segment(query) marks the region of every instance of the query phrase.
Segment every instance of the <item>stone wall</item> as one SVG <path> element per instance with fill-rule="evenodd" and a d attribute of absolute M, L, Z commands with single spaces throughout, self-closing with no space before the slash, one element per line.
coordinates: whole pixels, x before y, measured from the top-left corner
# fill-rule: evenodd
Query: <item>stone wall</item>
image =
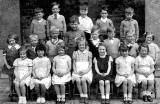
<path fill-rule="evenodd" d="M 6 45 L 6 39 L 8 34 L 11 33 L 15 33 L 19 35 L 20 37 L 20 13 L 19 4 L 19 0 L 0 0 L 0 48 L 4 48 Z"/>

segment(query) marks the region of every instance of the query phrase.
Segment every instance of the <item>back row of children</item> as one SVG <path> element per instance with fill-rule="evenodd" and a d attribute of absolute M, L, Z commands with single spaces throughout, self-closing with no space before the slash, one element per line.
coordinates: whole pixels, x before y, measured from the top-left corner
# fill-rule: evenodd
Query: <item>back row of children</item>
<path fill-rule="evenodd" d="M 80 95 L 81 99 L 80 101 L 87 103 L 87 82 L 90 83 L 94 80 L 98 81 L 100 86 L 101 95 L 102 103 L 109 103 L 110 85 L 110 80 L 114 75 L 116 85 L 119 86 L 123 83 L 124 99 L 124 103 L 132 103 L 132 88 L 136 81 L 140 83 L 142 82 L 143 94 L 143 101 L 152 101 L 150 92 L 152 88 L 154 81 L 153 70 L 154 72 L 154 65 L 158 58 L 159 49 L 157 45 L 153 41 L 153 37 L 154 37 L 152 33 L 145 33 L 147 46 L 141 46 L 140 48 L 136 42 L 138 39 L 138 23 L 134 20 L 132 18 L 134 12 L 132 8 L 126 8 L 126 18 L 121 24 L 121 37 L 126 39 L 124 39 L 124 47 L 120 47 L 120 40 L 114 37 L 115 35 L 115 29 L 111 20 L 107 18 L 108 13 L 104 6 L 101 12 L 101 19 L 97 20 L 95 27 L 88 16 L 87 18 L 88 8 L 85 4 L 80 9 L 81 17 L 73 16 L 70 19 L 70 23 L 71 31 L 66 32 L 65 20 L 63 16 L 59 14 L 59 4 L 53 2 L 52 12 L 53 10 L 53 15 L 49 16 L 47 22 L 43 23 L 47 25 L 40 25 L 43 21 L 43 14 L 42 9 L 36 9 L 37 16 L 38 20 L 32 21 L 31 30 L 32 35 L 30 35 L 31 45 L 26 47 L 18 45 L 16 34 L 9 35 L 7 40 L 8 46 L 4 54 L 4 58 L 5 66 L 3 70 L 6 73 L 10 76 L 10 83 L 13 79 L 13 67 L 14 71 L 15 78 L 14 82 L 16 91 L 19 97 L 19 103 L 26 103 L 25 90 L 25 84 L 31 86 L 31 88 L 35 87 L 38 97 L 37 102 L 45 103 L 45 99 L 44 95 L 46 91 L 50 86 L 52 82 L 56 90 L 57 96 L 57 103 L 62 102 L 60 103 L 65 103 L 65 83 L 71 79 L 76 81 Z M 134 70 L 136 70 L 137 74 L 137 80 L 135 79 Z M 33 76 L 29 85 L 29 80 L 32 72 Z M 47 36 L 49 39 L 46 43 L 46 30 L 47 28 Z M 92 70 L 95 69 L 94 77 L 92 76 Z M 111 68 L 112 62 L 116 68 Z M 51 63 L 53 73 L 50 73 Z M 71 69 L 73 69 L 72 74 L 72 78 L 70 75 Z M 119 48 L 122 56 L 119 57 Z M 39 39 L 41 45 L 37 45 Z M 104 93 L 104 88 L 106 91 L 106 96 Z M 17 58 L 19 52 L 20 58 Z M 117 69 L 115 73 L 113 69 Z M 92 59 L 94 64 L 92 65 Z M 27 53 L 28 59 L 26 56 Z M 102 34 L 106 34 L 105 36 Z M 66 50 L 65 45 L 67 48 Z"/>

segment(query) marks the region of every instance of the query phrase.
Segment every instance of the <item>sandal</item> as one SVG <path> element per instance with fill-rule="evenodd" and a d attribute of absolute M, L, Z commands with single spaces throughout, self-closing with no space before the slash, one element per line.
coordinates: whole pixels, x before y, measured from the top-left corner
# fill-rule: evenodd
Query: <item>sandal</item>
<path fill-rule="evenodd" d="M 61 98 L 61 104 L 65 104 L 66 101 L 65 98 Z"/>
<path fill-rule="evenodd" d="M 56 104 L 60 104 L 61 102 L 59 98 L 57 98 L 56 103 Z"/>
<path fill-rule="evenodd" d="M 128 98 L 128 104 L 132 104 L 133 102 L 132 98 Z"/>
<path fill-rule="evenodd" d="M 128 104 L 126 96 L 123 100 L 123 102 L 124 104 Z"/>

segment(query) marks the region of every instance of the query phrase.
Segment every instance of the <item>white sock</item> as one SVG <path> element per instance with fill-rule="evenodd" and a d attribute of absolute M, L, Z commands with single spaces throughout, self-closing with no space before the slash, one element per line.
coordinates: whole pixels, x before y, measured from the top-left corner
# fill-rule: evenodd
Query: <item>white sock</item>
<path fill-rule="evenodd" d="M 124 98 L 127 98 L 127 94 L 124 94 Z"/>
<path fill-rule="evenodd" d="M 80 97 L 84 97 L 84 94 L 80 94 Z"/>
<path fill-rule="evenodd" d="M 61 96 L 61 95 L 57 95 L 57 98 L 60 102 Z"/>
<path fill-rule="evenodd" d="M 64 99 L 65 97 L 65 95 L 61 95 L 61 98 Z"/>
<path fill-rule="evenodd" d="M 151 96 L 151 92 L 150 91 L 146 91 L 146 95 L 149 96 Z"/>
<path fill-rule="evenodd" d="M 147 91 L 143 91 L 142 93 L 143 97 L 145 95 L 147 95 Z"/>
<path fill-rule="evenodd" d="M 101 95 L 101 98 L 104 99 L 105 99 L 105 95 Z"/>
<path fill-rule="evenodd" d="M 132 99 L 132 94 L 130 92 L 128 95 L 128 98 Z"/>
<path fill-rule="evenodd" d="M 84 94 L 84 97 L 88 98 L 88 94 Z"/>
<path fill-rule="evenodd" d="M 106 94 L 106 99 L 109 99 L 109 94 Z"/>

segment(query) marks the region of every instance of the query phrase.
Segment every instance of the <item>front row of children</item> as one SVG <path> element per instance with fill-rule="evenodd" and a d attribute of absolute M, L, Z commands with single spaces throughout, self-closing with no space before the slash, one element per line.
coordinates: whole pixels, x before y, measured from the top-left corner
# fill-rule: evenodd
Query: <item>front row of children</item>
<path fill-rule="evenodd" d="M 33 61 L 27 57 L 27 49 L 24 45 L 19 49 L 19 53 L 20 57 L 15 60 L 13 64 L 14 68 L 15 80 L 14 79 L 15 87 L 16 91 L 19 97 L 18 104 L 26 104 L 26 89 L 25 85 L 30 86 L 31 90 L 34 87 L 37 94 L 37 103 L 45 103 L 45 93 L 48 88 L 53 84 L 55 88 L 57 96 L 57 103 L 65 104 L 65 83 L 70 81 L 71 79 L 77 83 L 78 90 L 80 94 L 81 102 L 87 103 L 88 94 L 87 93 L 87 83 L 91 84 L 93 75 L 92 72 L 92 54 L 87 48 L 87 42 L 84 40 L 80 40 L 78 43 L 78 50 L 73 52 L 73 72 L 71 77 L 71 57 L 65 54 L 65 46 L 58 46 L 58 55 L 54 57 L 52 61 L 53 65 L 52 67 L 53 75 L 50 74 L 51 64 L 50 59 L 46 57 L 46 47 L 41 44 L 37 45 L 36 49 L 35 49 L 37 56 Z M 139 55 L 135 58 L 128 55 L 128 47 L 124 46 L 120 46 L 120 50 L 121 56 L 116 59 L 116 69 L 117 73 L 115 79 L 115 83 L 118 88 L 122 84 L 124 95 L 124 104 L 132 104 L 132 89 L 136 82 L 142 83 L 143 95 L 143 100 L 146 101 L 152 102 L 153 100 L 151 96 L 151 91 L 153 87 L 154 79 L 154 74 L 153 76 L 154 68 L 154 62 L 152 58 L 148 54 L 148 50 L 149 50 L 148 46 L 144 44 L 140 46 L 139 51 Z M 102 104 L 109 104 L 110 88 L 111 73 L 112 67 L 111 69 L 113 58 L 107 54 L 105 45 L 102 42 L 98 47 L 99 56 L 95 57 L 93 62 L 97 73 L 95 77 L 99 83 L 100 93 L 101 91 Z"/>

